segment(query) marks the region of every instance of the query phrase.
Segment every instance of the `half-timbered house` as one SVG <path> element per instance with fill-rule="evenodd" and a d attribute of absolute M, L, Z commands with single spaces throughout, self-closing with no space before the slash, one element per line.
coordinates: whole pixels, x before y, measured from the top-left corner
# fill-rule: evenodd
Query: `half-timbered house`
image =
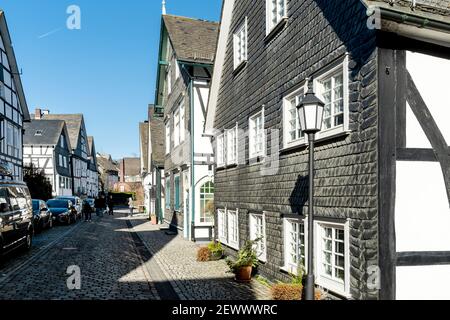
<path fill-rule="evenodd" d="M 64 121 L 60 120 L 32 120 L 31 122 L 25 123 L 24 127 L 25 131 L 24 136 L 24 165 L 31 165 L 35 168 L 43 171 L 45 175 L 52 185 L 53 196 L 72 196 L 72 189 L 71 151 L 71 147 L 68 132 Z"/>
<path fill-rule="evenodd" d="M 0 109 L 0 180 L 10 180 L 23 181 L 23 175 L 22 170 L 23 166 L 23 123 L 30 120 L 30 117 L 22 85 L 20 74 L 6 21 L 4 12 L 0 9 Z"/>
<path fill-rule="evenodd" d="M 90 157 L 87 134 L 83 114 L 51 114 L 47 110 L 35 109 L 34 119 L 39 120 L 61 120 L 65 121 L 68 131 L 70 144 L 72 149 L 71 152 L 72 184 L 72 188 L 74 195 L 81 196 L 88 196 L 88 181 Z"/>
<path fill-rule="evenodd" d="M 203 129 L 206 113 L 206 106 L 210 88 L 210 84 L 219 25 L 218 23 L 170 15 L 163 15 L 162 22 L 158 63 L 157 87 L 155 101 L 155 108 L 164 112 L 165 137 L 165 162 L 164 166 L 165 180 L 165 204 L 164 219 L 171 225 L 173 229 L 182 231 L 185 238 L 194 240 L 210 238 L 213 224 L 213 200 L 214 186 L 212 174 L 213 152 L 211 143 L 209 138 L 203 136 Z"/>
<path fill-rule="evenodd" d="M 314 256 L 316 283 L 338 298 L 361 299 L 449 298 L 450 272 L 450 192 L 449 123 L 450 115 L 448 81 L 450 70 L 450 2 L 446 0 L 385 0 L 381 1 L 271 0 L 262 1 L 240 0 L 225 0 L 205 129 L 206 134 L 213 134 L 217 162 L 215 173 L 216 236 L 234 255 L 246 239 L 263 238 L 256 247 L 261 261 L 258 272 L 272 280 L 287 280 L 308 257 L 306 215 L 308 211 L 308 155 L 307 142 L 300 129 L 296 108 L 309 83 L 325 104 L 323 129 L 316 137 Z"/>

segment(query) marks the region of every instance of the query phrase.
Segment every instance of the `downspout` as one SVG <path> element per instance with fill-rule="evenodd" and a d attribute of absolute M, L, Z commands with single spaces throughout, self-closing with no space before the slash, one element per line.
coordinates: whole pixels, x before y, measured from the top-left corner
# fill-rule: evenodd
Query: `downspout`
<path fill-rule="evenodd" d="M 73 197 L 75 194 L 75 187 L 74 183 L 75 181 L 74 170 L 74 166 L 73 151 L 70 156 L 71 168 L 71 177 L 72 193 Z"/>
<path fill-rule="evenodd" d="M 190 229 L 191 236 L 191 240 L 195 242 L 195 180 L 195 167 L 194 156 L 195 152 L 194 148 L 195 134 L 194 108 L 194 96 L 193 98 L 194 89 L 193 91 L 194 82 L 193 78 L 190 76 L 189 92 L 190 96 L 190 105 L 191 139 L 191 203 L 191 231 Z"/>
<path fill-rule="evenodd" d="M 55 192 L 55 196 L 58 196 L 58 185 L 56 181 L 56 170 L 57 172 L 56 163 L 56 149 L 53 145 L 53 160 L 52 158 L 53 165 L 54 187 Z"/>

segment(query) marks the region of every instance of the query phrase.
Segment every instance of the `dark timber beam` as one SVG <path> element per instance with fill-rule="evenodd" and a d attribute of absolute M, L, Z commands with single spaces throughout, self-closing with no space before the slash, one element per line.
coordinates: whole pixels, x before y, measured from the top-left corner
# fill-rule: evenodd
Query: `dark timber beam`
<path fill-rule="evenodd" d="M 435 153 L 437 159 L 440 163 L 443 172 L 445 185 L 446 187 L 449 205 L 450 207 L 450 158 L 448 152 L 448 145 L 446 141 L 421 95 L 416 86 L 409 72 L 407 72 L 407 100 L 415 116 L 419 122 L 424 132 L 431 144 Z"/>
<path fill-rule="evenodd" d="M 396 267 L 395 204 L 396 186 L 395 182 L 396 176 L 396 124 L 397 96 L 396 92 L 397 84 L 397 70 L 396 51 L 391 49 L 379 48 L 378 53 L 378 103 L 379 107 L 378 136 L 378 185 L 379 201 L 378 205 L 379 217 L 379 231 L 378 235 L 379 247 L 380 287 L 379 299 L 384 300 L 394 300 L 396 296 L 396 279 L 395 275 Z"/>
<path fill-rule="evenodd" d="M 434 252 L 401 252 L 397 253 L 397 266 L 417 266 L 440 265 L 450 265 L 450 251 L 438 251 Z"/>

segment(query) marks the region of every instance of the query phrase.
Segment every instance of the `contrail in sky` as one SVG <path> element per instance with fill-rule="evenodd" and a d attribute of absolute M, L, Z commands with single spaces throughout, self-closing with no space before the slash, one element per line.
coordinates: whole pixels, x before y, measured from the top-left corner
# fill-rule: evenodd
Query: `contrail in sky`
<path fill-rule="evenodd" d="M 58 28 L 54 30 L 53 30 L 38 37 L 38 39 L 41 39 L 51 35 L 63 29 L 64 28 Z"/>

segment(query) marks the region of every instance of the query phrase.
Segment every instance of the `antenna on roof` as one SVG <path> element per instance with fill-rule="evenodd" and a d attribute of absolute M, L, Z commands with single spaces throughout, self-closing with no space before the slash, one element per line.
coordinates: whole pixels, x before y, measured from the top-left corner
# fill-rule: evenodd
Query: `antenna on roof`
<path fill-rule="evenodd" d="M 165 15 L 166 15 L 166 0 L 162 0 L 162 14 Z"/>

